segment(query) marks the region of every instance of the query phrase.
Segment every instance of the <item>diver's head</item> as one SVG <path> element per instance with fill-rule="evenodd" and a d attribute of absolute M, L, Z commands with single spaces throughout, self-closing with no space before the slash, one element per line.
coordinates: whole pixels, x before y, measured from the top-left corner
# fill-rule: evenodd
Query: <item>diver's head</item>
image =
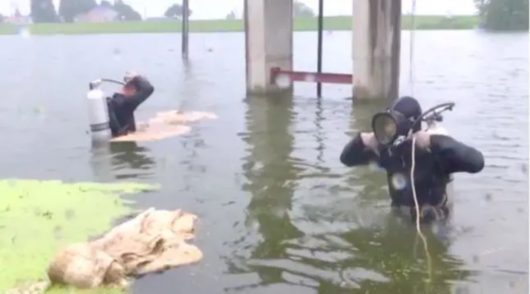
<path fill-rule="evenodd" d="M 133 80 L 129 80 L 123 87 L 122 90 L 122 94 L 127 97 L 134 96 L 132 95 L 136 94 L 138 88 L 137 85 L 136 80 L 132 79 Z"/>
<path fill-rule="evenodd" d="M 398 137 L 407 136 L 413 125 L 414 121 L 420 117 L 422 113 L 421 107 L 418 101 L 414 98 L 406 96 L 405 97 L 399 98 L 387 111 L 376 114 L 372 119 L 372 125 L 373 131 L 379 143 L 383 145 L 389 145 L 394 143 Z M 415 124 L 413 132 L 419 131 L 421 128 L 421 124 Z"/>
<path fill-rule="evenodd" d="M 421 107 L 419 103 L 414 97 L 405 96 L 398 99 L 390 109 L 395 112 L 400 114 L 407 120 L 401 121 L 398 125 L 398 134 L 403 136 L 407 134 L 410 130 L 414 121 L 422 115 L 422 111 Z M 413 132 L 418 132 L 421 128 L 421 124 L 417 124 L 414 128 Z"/>

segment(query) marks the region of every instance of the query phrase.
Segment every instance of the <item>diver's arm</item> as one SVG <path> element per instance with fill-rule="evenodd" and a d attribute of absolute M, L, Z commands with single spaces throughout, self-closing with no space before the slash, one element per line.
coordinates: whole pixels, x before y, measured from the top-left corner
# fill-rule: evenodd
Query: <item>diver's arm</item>
<path fill-rule="evenodd" d="M 136 84 L 137 91 L 133 96 L 129 97 L 126 99 L 127 103 L 128 104 L 134 108 L 138 106 L 146 100 L 153 94 L 154 90 L 154 88 L 150 82 L 145 78 L 141 76 L 137 76 L 133 79 Z"/>
<path fill-rule="evenodd" d="M 378 157 L 377 153 L 374 151 L 377 144 L 373 135 L 373 133 L 359 133 L 356 137 L 349 142 L 344 148 L 341 154 L 340 159 L 341 163 L 349 167 L 358 165 L 362 165 L 367 164 L 371 161 L 376 160 Z"/>
<path fill-rule="evenodd" d="M 481 152 L 474 148 L 461 143 L 449 136 L 443 135 L 430 135 L 430 146 L 431 152 L 439 157 L 439 161 L 442 166 L 444 171 L 449 174 L 457 172 L 478 173 L 484 168 L 484 157 Z"/>

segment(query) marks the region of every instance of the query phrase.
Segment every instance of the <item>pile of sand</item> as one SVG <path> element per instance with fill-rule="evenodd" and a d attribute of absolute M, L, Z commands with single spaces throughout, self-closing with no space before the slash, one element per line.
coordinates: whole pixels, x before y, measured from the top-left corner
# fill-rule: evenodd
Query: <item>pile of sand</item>
<path fill-rule="evenodd" d="M 217 118 L 216 114 L 204 112 L 182 112 L 173 110 L 171 111 L 157 113 L 155 117 L 150 119 L 146 122 L 138 123 L 137 131 L 134 133 L 112 139 L 113 142 L 136 141 L 134 142 L 151 141 L 155 141 L 164 139 L 189 133 L 191 129 L 190 127 L 184 124 L 206 119 L 213 119 Z"/>

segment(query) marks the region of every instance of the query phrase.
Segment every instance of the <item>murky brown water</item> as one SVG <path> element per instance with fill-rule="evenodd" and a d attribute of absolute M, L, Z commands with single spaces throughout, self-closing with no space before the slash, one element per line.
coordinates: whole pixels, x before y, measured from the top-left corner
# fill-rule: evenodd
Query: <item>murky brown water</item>
<path fill-rule="evenodd" d="M 428 239 L 433 271 L 431 283 L 426 285 L 427 272 L 424 253 L 413 227 L 399 222 L 388 215 L 388 202 L 382 173 L 366 168 L 349 169 L 341 166 L 338 156 L 350 133 L 366 128 L 374 106 L 351 106 L 349 86 L 325 87 L 325 98 L 317 101 L 312 84 L 297 86 L 294 99 L 272 99 L 244 98 L 244 38 L 242 34 L 203 34 L 191 36 L 191 61 L 184 64 L 179 60 L 179 35 L 123 35 L 101 36 L 1 37 L 3 45 L 0 67 L 4 72 L 1 80 L 0 123 L 3 137 L 0 176 L 109 181 L 129 179 L 162 184 L 162 192 L 136 197 L 138 207 L 183 208 L 200 216 L 201 222 L 196 242 L 206 255 L 200 264 L 141 279 L 132 290 L 136 293 L 276 293 L 454 293 L 528 293 L 528 183 L 526 171 L 528 156 L 528 36 L 524 34 L 488 34 L 472 31 L 446 32 L 417 32 L 415 38 L 414 93 L 426 106 L 449 100 L 457 102 L 454 112 L 446 114 L 445 125 L 454 136 L 481 149 L 486 156 L 487 167 L 480 175 L 458 175 L 455 217 L 450 228 L 434 228 Z M 101 77 L 119 78 L 129 68 L 146 74 L 156 86 L 156 93 L 139 111 L 140 121 L 159 111 L 177 108 L 215 112 L 220 118 L 194 124 L 191 132 L 185 136 L 152 143 L 126 143 L 114 145 L 110 150 L 91 150 L 85 117 L 84 98 L 88 81 Z M 350 33 L 336 32 L 325 36 L 325 71 L 350 72 Z M 297 70 L 314 70 L 316 50 L 307 50 L 317 43 L 315 33 L 295 33 L 295 57 Z M 408 72 L 408 35 L 404 32 L 402 94 L 411 94 Z"/>

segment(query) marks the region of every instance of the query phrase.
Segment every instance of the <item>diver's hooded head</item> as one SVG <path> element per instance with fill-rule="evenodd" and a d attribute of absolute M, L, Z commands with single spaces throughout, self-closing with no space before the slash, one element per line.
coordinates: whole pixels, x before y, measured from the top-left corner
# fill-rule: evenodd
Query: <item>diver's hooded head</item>
<path fill-rule="evenodd" d="M 418 118 L 419 118 L 422 113 L 422 109 L 419 103 L 414 97 L 405 96 L 398 99 L 390 109 L 394 111 L 398 112 L 403 115 L 406 120 L 399 123 L 397 127 L 399 135 L 405 135 L 409 132 L 412 122 Z M 421 128 L 421 124 L 417 124 L 414 128 L 414 132 L 418 132 Z"/>

